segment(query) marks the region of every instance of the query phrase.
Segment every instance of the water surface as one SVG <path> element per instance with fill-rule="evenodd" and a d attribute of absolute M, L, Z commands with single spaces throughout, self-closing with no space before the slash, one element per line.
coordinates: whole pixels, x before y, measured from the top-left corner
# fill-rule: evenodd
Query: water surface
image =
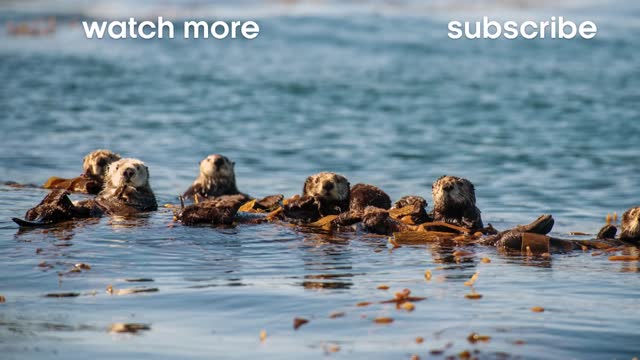
<path fill-rule="evenodd" d="M 325 169 L 340 172 L 355 182 L 378 184 L 395 199 L 410 193 L 430 197 L 430 183 L 445 173 L 472 179 L 485 221 L 500 229 L 531 221 L 543 212 L 556 217 L 555 235 L 569 238 L 571 230 L 595 234 L 608 214 L 639 205 L 640 79 L 637 5 L 630 2 L 572 3 L 563 8 L 532 7 L 524 14 L 517 6 L 497 5 L 496 16 L 546 16 L 562 14 L 596 19 L 600 30 L 595 41 L 450 41 L 445 34 L 451 6 L 460 17 L 477 15 L 479 10 L 434 2 L 433 8 L 409 1 L 393 9 L 376 1 L 363 8 L 353 3 L 264 12 L 262 5 L 253 8 L 262 29 L 256 41 L 166 40 L 87 41 L 74 22 L 83 17 L 123 17 L 127 8 L 90 7 L 80 0 L 58 7 L 3 4 L 0 22 L 58 15 L 58 31 L 49 37 L 19 38 L 0 32 L 0 180 L 41 184 L 51 175 L 72 177 L 80 172 L 82 155 L 98 147 L 144 160 L 150 167 L 152 184 L 161 204 L 174 202 L 196 176 L 198 161 L 209 153 L 222 153 L 235 160 L 239 189 L 255 196 L 298 193 L 306 176 Z M 451 246 L 424 245 L 388 250 L 386 239 L 352 234 L 314 234 L 279 225 L 241 226 L 231 229 L 173 227 L 171 210 L 164 209 L 139 219 L 105 218 L 58 229 L 21 231 L 9 220 L 41 201 L 45 190 L 2 186 L 0 192 L 0 293 L 8 300 L 0 306 L 0 349 L 6 358 L 248 358 L 408 358 L 413 354 L 443 358 L 469 349 L 481 358 L 630 358 L 640 355 L 640 278 L 637 263 L 615 263 L 586 251 L 540 258 L 501 255 L 491 248 L 475 247 L 471 259 L 456 263 Z M 393 304 L 377 304 L 405 287 L 426 298 L 411 312 L 396 310 Z M 111 335 L 106 330 L 115 322 L 145 323 L 152 329 L 135 335 Z M 159 289 L 155 292 L 117 296 L 105 292 L 108 285 L 121 289 L 142 286 Z M 474 289 L 484 297 L 475 301 L 463 297 L 470 290 L 462 284 L 477 271 L 481 273 Z M 191 16 L 195 3 L 162 2 Z M 471 332 L 492 336 L 490 342 L 468 343 Z M 75 298 L 45 298 L 45 293 L 80 292 Z M 384 315 L 396 319 L 392 325 L 377 325 L 371 320 Z M 294 332 L 292 325 L 295 316 L 312 320 Z M 70 274 L 75 263 L 91 264 L 91 270 Z M 545 307 L 543 314 L 529 311 L 532 305 Z M 331 312 L 345 312 L 345 317 L 330 319 Z M 423 274 L 428 268 L 434 276 L 428 283 Z M 377 303 L 366 307 L 355 306 L 364 300 Z M 268 340 L 260 343 L 259 334 L 264 328 Z M 381 283 L 391 286 L 389 291 L 376 290 Z M 126 282 L 143 277 L 154 282 Z M 326 353 L 337 344 L 340 352 Z"/>

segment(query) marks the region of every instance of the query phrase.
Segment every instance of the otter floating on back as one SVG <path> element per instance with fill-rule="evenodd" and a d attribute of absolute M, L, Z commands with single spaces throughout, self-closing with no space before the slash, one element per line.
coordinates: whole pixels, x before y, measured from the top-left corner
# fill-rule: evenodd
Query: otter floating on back
<path fill-rule="evenodd" d="M 196 196 L 203 199 L 214 198 L 225 195 L 232 195 L 241 194 L 237 188 L 234 169 L 235 163 L 231 161 L 225 156 L 218 154 L 213 154 L 208 156 L 200 162 L 199 167 L 200 172 L 198 176 L 191 186 L 187 189 L 183 195 L 184 199 L 194 199 Z"/>
<path fill-rule="evenodd" d="M 474 186 L 469 180 L 453 176 L 442 176 L 433 183 L 432 188 L 432 194 L 434 203 L 433 216 L 434 221 L 441 221 L 471 229 L 479 229 L 483 228 L 483 224 L 480 211 L 477 207 Z"/>
<path fill-rule="evenodd" d="M 142 161 L 135 159 L 121 159 L 108 165 L 104 188 L 96 198 L 72 203 L 66 190 L 56 189 L 46 196 L 40 204 L 28 211 L 25 216 L 25 220 L 13 218 L 14 222 L 22 226 L 43 226 L 71 220 L 101 216 L 105 214 L 123 216 L 128 216 L 143 212 L 153 211 L 157 210 L 157 202 L 149 183 L 149 173 L 148 168 Z"/>
<path fill-rule="evenodd" d="M 619 240 L 640 245 L 640 207 L 634 207 L 627 210 L 622 216 L 621 229 Z M 615 239 L 618 229 L 615 225 L 607 224 L 598 232 L 598 239 L 608 240 Z"/>
<path fill-rule="evenodd" d="M 104 188 L 95 200 L 106 213 L 118 215 L 124 215 L 157 210 L 157 202 L 149 182 L 149 169 L 143 162 L 137 159 L 126 158 L 115 162 L 110 165 L 107 172 Z"/>
<path fill-rule="evenodd" d="M 307 177 L 303 186 L 302 195 L 296 195 L 286 201 L 283 207 L 282 215 L 285 219 L 294 223 L 308 223 L 316 221 L 322 217 L 330 215 L 337 215 L 343 212 L 348 211 L 350 203 L 350 186 L 348 181 L 344 176 L 331 172 L 322 172 Z"/>
<path fill-rule="evenodd" d="M 103 187 L 108 166 L 112 163 L 121 159 L 120 155 L 116 154 L 109 150 L 100 149 L 92 152 L 86 155 L 83 160 L 83 172 L 79 177 L 68 179 L 53 177 L 49 178 L 43 187 L 47 189 L 61 189 L 75 192 L 91 194 L 97 194 L 101 191 Z"/>
<path fill-rule="evenodd" d="M 302 193 L 303 197 L 309 197 L 313 198 L 318 202 L 321 216 L 332 215 L 336 215 L 349 209 L 350 199 L 350 185 L 348 181 L 344 176 L 331 172 L 322 172 L 308 177 L 305 181 Z"/>

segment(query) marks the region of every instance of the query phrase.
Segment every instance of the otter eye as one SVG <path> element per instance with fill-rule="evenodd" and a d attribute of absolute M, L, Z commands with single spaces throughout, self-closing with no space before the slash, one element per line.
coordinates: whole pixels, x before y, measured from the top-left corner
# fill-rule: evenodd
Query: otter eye
<path fill-rule="evenodd" d="M 102 158 L 99 161 L 98 159 L 97 165 L 101 167 L 104 167 L 106 164 L 106 159 Z"/>

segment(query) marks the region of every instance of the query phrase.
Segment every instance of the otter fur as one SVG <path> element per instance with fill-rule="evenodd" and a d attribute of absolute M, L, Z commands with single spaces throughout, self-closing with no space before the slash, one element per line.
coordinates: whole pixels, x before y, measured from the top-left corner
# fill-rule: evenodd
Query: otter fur
<path fill-rule="evenodd" d="M 394 203 L 393 208 L 399 209 L 408 206 L 417 205 L 422 208 L 426 208 L 428 204 L 426 200 L 423 197 L 411 195 L 407 195 L 409 196 L 404 196 L 398 200 Z"/>
<path fill-rule="evenodd" d="M 314 222 L 318 220 L 322 217 L 320 210 L 320 204 L 316 198 L 308 196 L 295 195 L 285 201 L 284 200 L 282 215 L 284 219 L 290 222 L 298 224 L 302 224 Z"/>
<path fill-rule="evenodd" d="M 321 217 L 329 215 L 336 215 L 349 210 L 350 200 L 350 185 L 348 181 L 344 176 L 330 172 L 322 172 L 308 177 L 304 184 L 302 193 L 303 197 L 307 197 L 314 198 L 318 204 Z"/>
<path fill-rule="evenodd" d="M 121 159 L 109 165 L 104 188 L 96 198 L 72 203 L 68 196 L 69 194 L 66 190 L 56 189 L 46 196 L 40 204 L 28 211 L 25 216 L 26 221 L 16 218 L 12 219 L 21 226 L 37 226 L 53 224 L 71 220 L 101 216 L 105 213 L 110 215 L 127 216 L 142 212 L 153 211 L 157 210 L 157 202 L 149 184 L 149 169 L 142 161 L 135 159 Z"/>
<path fill-rule="evenodd" d="M 93 151 L 85 156 L 83 160 L 83 172 L 79 177 L 68 179 L 52 177 L 47 180 L 43 187 L 47 189 L 61 189 L 75 192 L 91 194 L 97 194 L 102 190 L 108 166 L 114 162 L 120 160 L 121 156 L 108 150 L 101 149 Z"/>
<path fill-rule="evenodd" d="M 260 199 L 256 199 L 251 210 L 238 214 L 239 208 L 247 202 L 246 194 L 236 194 L 234 195 L 224 195 L 214 198 L 207 199 L 203 201 L 184 207 L 184 202 L 181 201 L 182 206 L 180 211 L 175 212 L 175 219 L 188 226 L 204 224 L 207 225 L 224 225 L 229 226 L 235 223 L 251 223 L 255 224 L 265 221 L 265 214 L 253 211 L 272 211 L 280 207 L 283 199 L 283 195 L 273 195 Z"/>
<path fill-rule="evenodd" d="M 623 214 L 622 218 L 620 239 L 623 241 L 638 243 L 640 242 L 640 207 L 635 207 L 628 210 Z"/>
<path fill-rule="evenodd" d="M 145 212 L 157 210 L 157 201 L 149 183 L 149 169 L 142 161 L 130 158 L 126 158 L 117 161 L 109 165 L 105 181 L 104 189 L 100 193 L 96 199 L 99 204 L 108 214 L 123 215 L 133 214 L 137 212 Z"/>
<path fill-rule="evenodd" d="M 121 156 L 109 150 L 99 149 L 87 154 L 83 159 L 83 171 L 82 175 L 91 178 L 104 181 L 109 165 L 121 159 Z"/>
<path fill-rule="evenodd" d="M 194 204 L 183 208 L 175 215 L 176 220 L 181 222 L 185 225 L 233 225 L 237 212 L 241 206 L 246 200 L 242 194 L 235 195 L 223 195 L 216 198 Z"/>
<path fill-rule="evenodd" d="M 620 228 L 621 230 L 619 240 L 627 243 L 640 244 L 640 207 L 633 207 L 624 212 Z M 615 239 L 618 229 L 615 225 L 607 224 L 599 232 L 597 238 L 603 240 L 610 240 Z"/>
<path fill-rule="evenodd" d="M 483 224 L 480 211 L 477 207 L 474 186 L 469 180 L 453 176 L 441 176 L 432 186 L 432 194 L 434 202 L 433 217 L 434 221 L 441 221 L 475 230 L 483 228 Z"/>
<path fill-rule="evenodd" d="M 372 185 L 359 183 L 353 186 L 350 191 L 350 203 L 349 208 L 350 210 L 363 211 L 366 207 L 371 206 L 387 210 L 391 207 L 391 199 L 384 191 L 377 187 Z"/>
<path fill-rule="evenodd" d="M 615 239 L 616 228 L 612 225 L 607 225 L 601 230 L 596 239 L 588 240 L 564 239 L 549 236 L 548 234 L 552 229 L 555 221 L 551 215 L 542 215 L 537 219 L 528 225 L 522 226 L 517 226 L 514 228 L 483 239 L 479 243 L 485 245 L 495 246 L 499 249 L 507 252 L 516 251 L 529 254 L 539 254 L 561 252 L 569 252 L 574 250 L 587 249 L 606 249 L 618 246 L 631 239 L 624 240 L 621 236 L 620 240 Z"/>
<path fill-rule="evenodd" d="M 426 200 L 419 196 L 410 195 L 408 196 L 404 196 L 395 202 L 392 209 L 400 209 L 410 207 L 414 210 L 410 212 L 411 219 L 414 224 L 419 224 L 432 221 L 433 220 L 427 212 L 426 208 L 428 204 Z"/>
<path fill-rule="evenodd" d="M 76 219 L 95 217 L 100 216 L 102 212 L 99 208 L 95 207 L 76 206 L 68 197 L 69 192 L 61 189 L 54 189 L 35 207 L 27 211 L 25 215 L 26 221 L 15 218 L 13 220 L 20 225 L 33 226 L 54 224 Z"/>
<path fill-rule="evenodd" d="M 196 196 L 203 199 L 210 198 L 215 198 L 224 195 L 230 195 L 241 194 L 237 188 L 234 169 L 235 163 L 231 161 L 225 156 L 218 154 L 213 154 L 208 156 L 200 162 L 199 167 L 200 172 L 198 176 L 191 186 L 183 193 L 183 198 L 188 199 L 192 199 Z"/>

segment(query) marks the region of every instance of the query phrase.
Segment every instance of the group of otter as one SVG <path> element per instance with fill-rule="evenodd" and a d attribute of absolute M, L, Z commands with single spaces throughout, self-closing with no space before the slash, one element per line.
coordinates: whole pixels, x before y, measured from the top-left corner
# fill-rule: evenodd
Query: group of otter
<path fill-rule="evenodd" d="M 546 236 L 552 229 L 555 220 L 549 215 L 543 215 L 530 224 L 498 233 L 490 224 L 486 228 L 476 205 L 475 188 L 468 179 L 444 175 L 432 184 L 433 210 L 427 213 L 427 201 L 419 196 L 404 196 L 392 205 L 390 197 L 378 187 L 367 184 L 350 185 L 346 177 L 330 172 L 322 172 L 308 177 L 303 186 L 302 194 L 286 199 L 281 194 L 255 200 L 237 189 L 235 177 L 234 163 L 224 156 L 215 153 L 200 161 L 200 174 L 180 198 L 181 206 L 175 213 L 175 219 L 185 225 L 227 225 L 279 221 L 304 226 L 321 222 L 335 231 L 355 230 L 384 235 L 415 231 L 456 232 L 475 235 L 479 243 L 508 249 L 527 250 L 541 241 L 546 244 L 547 251 L 564 251 L 604 243 L 608 246 L 624 244 L 640 244 L 640 207 L 631 208 L 623 214 L 620 235 L 616 240 L 617 226 L 607 224 L 593 241 L 562 240 Z M 68 221 L 111 215 L 126 216 L 157 210 L 158 206 L 149 182 L 149 169 L 141 160 L 124 158 L 108 150 L 95 150 L 84 158 L 82 175 L 73 179 L 50 178 L 44 187 L 52 190 L 37 206 L 27 211 L 24 219 L 13 218 L 15 222 L 24 227 L 46 226 Z M 73 202 L 68 198 L 69 191 L 96 195 L 95 198 Z M 194 202 L 185 207 L 184 200 Z"/>

